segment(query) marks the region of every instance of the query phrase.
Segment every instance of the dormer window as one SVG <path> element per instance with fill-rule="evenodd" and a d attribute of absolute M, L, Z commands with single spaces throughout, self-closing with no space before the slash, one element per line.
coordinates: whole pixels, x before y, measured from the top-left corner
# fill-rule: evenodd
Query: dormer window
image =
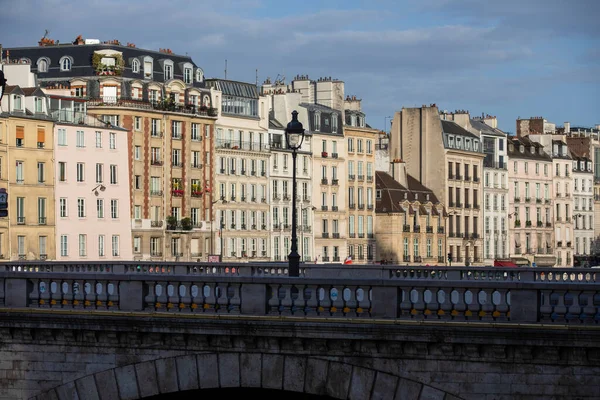
<path fill-rule="evenodd" d="M 573 170 L 577 170 L 577 161 L 573 161 Z"/>
<path fill-rule="evenodd" d="M 151 79 L 153 75 L 153 59 L 150 57 L 145 56 L 147 57 L 144 57 L 144 77 L 148 79 Z"/>
<path fill-rule="evenodd" d="M 457 137 L 456 140 L 456 147 L 459 149 L 463 148 L 462 147 L 462 142 L 460 137 Z"/>
<path fill-rule="evenodd" d="M 337 133 L 338 127 L 338 118 L 337 114 L 333 113 L 331 119 L 332 117 L 332 121 L 331 128 L 332 133 Z"/>
<path fill-rule="evenodd" d="M 192 68 L 186 68 L 188 67 L 184 68 L 184 82 L 187 84 L 191 84 L 193 79 Z"/>
<path fill-rule="evenodd" d="M 454 136 L 448 136 L 449 147 L 452 148 L 454 148 Z"/>
<path fill-rule="evenodd" d="M 14 103 L 13 109 L 16 110 L 20 111 L 23 109 L 22 106 L 22 99 L 20 95 L 13 95 L 13 105 Z"/>
<path fill-rule="evenodd" d="M 39 73 L 43 73 L 48 72 L 48 70 L 49 62 L 47 58 L 40 58 L 37 62 L 37 72 Z"/>
<path fill-rule="evenodd" d="M 524 153 L 525 149 L 524 145 L 520 145 L 519 147 L 519 151 L 522 153 Z"/>
<path fill-rule="evenodd" d="M 531 146 L 531 154 L 535 154 L 535 146 Z"/>
<path fill-rule="evenodd" d="M 139 73 L 140 67 L 140 65 L 139 60 L 135 59 L 132 62 L 132 73 Z"/>
<path fill-rule="evenodd" d="M 480 151 L 478 150 L 479 146 L 479 142 L 478 140 L 474 140 L 474 151 L 478 151 L 476 152 Z"/>
<path fill-rule="evenodd" d="M 173 78 L 173 65 L 165 63 L 164 66 L 164 77 L 165 81 L 169 80 Z"/>
<path fill-rule="evenodd" d="M 539 147 L 539 154 L 542 155 L 543 155 L 543 148 L 541 147 Z"/>
<path fill-rule="evenodd" d="M 319 112 L 315 112 L 314 115 L 314 127 L 315 131 L 319 131 L 320 129 L 321 116 Z"/>
<path fill-rule="evenodd" d="M 580 170 L 583 171 L 585 170 L 585 163 L 586 162 L 582 161 L 580 163 Z"/>
<path fill-rule="evenodd" d="M 465 142 L 466 150 L 470 150 L 471 144 L 470 140 L 466 139 L 465 138 Z"/>
<path fill-rule="evenodd" d="M 63 71 L 69 71 L 71 70 L 73 61 L 71 57 L 69 56 L 65 56 L 61 58 L 59 63 L 60 65 L 60 70 Z"/>
<path fill-rule="evenodd" d="M 376 192 L 376 199 L 381 199 L 382 195 L 382 191 L 379 189 L 377 189 Z"/>
<path fill-rule="evenodd" d="M 35 112 L 38 113 L 43 113 L 43 98 L 37 97 L 36 97 L 34 102 L 35 106 Z"/>
<path fill-rule="evenodd" d="M 196 82 L 202 82 L 203 80 L 203 73 L 202 69 L 198 68 L 196 70 Z"/>
<path fill-rule="evenodd" d="M 592 163 L 588 161 L 587 164 L 587 171 L 591 171 L 592 169 Z"/>

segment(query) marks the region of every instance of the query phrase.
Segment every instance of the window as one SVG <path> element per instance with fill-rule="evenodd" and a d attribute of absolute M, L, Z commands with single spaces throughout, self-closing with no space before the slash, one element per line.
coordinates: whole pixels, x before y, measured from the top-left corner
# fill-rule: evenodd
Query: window
<path fill-rule="evenodd" d="M 113 219 L 117 219 L 118 217 L 118 200 L 116 199 L 111 199 L 111 218 Z"/>
<path fill-rule="evenodd" d="M 44 58 L 40 59 L 39 59 L 37 63 L 37 67 L 38 71 L 36 72 L 40 73 L 47 72 L 48 70 L 48 61 Z"/>
<path fill-rule="evenodd" d="M 66 56 L 65 56 L 60 59 L 60 67 L 61 71 L 70 71 L 72 66 L 72 61 L 70 57 Z"/>
<path fill-rule="evenodd" d="M 77 163 L 77 169 L 76 167 L 77 177 L 77 182 L 83 182 L 85 177 L 84 170 L 84 163 Z"/>
<path fill-rule="evenodd" d="M 135 59 L 132 62 L 132 67 L 131 65 L 132 73 L 139 73 L 140 68 L 140 64 L 139 60 Z"/>
<path fill-rule="evenodd" d="M 200 124 L 194 123 L 192 123 L 191 126 L 191 140 L 194 141 L 200 141 L 201 139 L 200 128 Z"/>
<path fill-rule="evenodd" d="M 66 235 L 61 235 L 60 242 L 60 246 L 61 256 L 68 256 L 68 236 Z"/>
<path fill-rule="evenodd" d="M 41 225 L 46 225 L 46 198 L 44 198 L 40 197 L 39 199 L 38 197 L 38 224 Z"/>
<path fill-rule="evenodd" d="M 100 131 L 96 131 L 95 135 L 96 143 L 96 148 L 102 148 L 102 132 Z"/>
<path fill-rule="evenodd" d="M 184 71 L 184 82 L 187 84 L 191 84 L 192 82 L 192 69 L 190 68 L 185 68 Z"/>
<path fill-rule="evenodd" d="M 113 184 L 117 184 L 117 166 L 115 165 L 110 165 L 110 183 Z"/>
<path fill-rule="evenodd" d="M 96 166 L 96 183 L 102 183 L 103 181 L 103 164 L 99 163 L 97 163 Z"/>
<path fill-rule="evenodd" d="M 21 161 L 17 161 L 16 164 L 16 183 L 19 184 L 23 184 L 24 182 L 24 163 Z"/>
<path fill-rule="evenodd" d="M 76 147 L 81 148 L 85 147 L 85 138 L 84 131 L 77 131 L 76 134 Z"/>
<path fill-rule="evenodd" d="M 104 218 L 104 203 L 103 199 L 97 199 L 97 218 Z"/>
<path fill-rule="evenodd" d="M 134 189 L 137 190 L 141 190 L 142 183 L 142 179 L 141 175 L 135 175 L 134 178 Z"/>
<path fill-rule="evenodd" d="M 354 139 L 352 138 L 348 138 L 348 152 L 354 152 Z"/>
<path fill-rule="evenodd" d="M 85 199 L 83 198 L 78 198 L 77 202 L 78 206 L 78 217 L 81 218 L 85 218 Z"/>
<path fill-rule="evenodd" d="M 86 257 L 87 252 L 86 245 L 87 239 L 87 235 L 83 234 L 79 234 L 79 256 L 82 257 Z"/>
<path fill-rule="evenodd" d="M 361 139 L 357 139 L 357 149 L 358 153 L 362 153 L 363 151 L 363 140 Z"/>
<path fill-rule="evenodd" d="M 45 163 L 41 162 L 38 162 L 37 167 L 37 175 L 38 183 L 44 183 L 45 181 Z"/>
<path fill-rule="evenodd" d="M 99 235 L 98 238 L 98 256 L 100 257 L 104 257 L 105 255 L 105 236 L 103 235 Z"/>
<path fill-rule="evenodd" d="M 314 129 L 315 131 L 319 131 L 320 129 L 321 116 L 319 112 L 315 112 L 313 117 Z"/>
<path fill-rule="evenodd" d="M 66 129 L 62 128 L 59 128 L 58 131 L 58 145 L 61 146 L 66 146 L 67 144 L 67 138 Z"/>
<path fill-rule="evenodd" d="M 114 257 L 118 257 L 120 253 L 119 242 L 119 236 L 117 235 L 112 235 L 112 256 Z"/>
<path fill-rule="evenodd" d="M 181 150 L 179 149 L 173 149 L 172 152 L 172 166 L 176 167 L 180 167 L 182 166 L 181 161 Z"/>
<path fill-rule="evenodd" d="M 141 159 L 141 146 L 136 145 L 134 148 L 134 159 L 138 161 Z"/>
<path fill-rule="evenodd" d="M 67 199 L 68 198 L 60 198 L 59 201 L 59 207 L 60 217 L 64 218 L 68 216 Z"/>
<path fill-rule="evenodd" d="M 109 135 L 109 148 L 112 149 L 116 149 L 116 133 L 110 132 Z"/>
<path fill-rule="evenodd" d="M 164 77 L 165 81 L 173 78 L 173 65 L 165 63 L 164 68 Z"/>
<path fill-rule="evenodd" d="M 142 118 L 140 117 L 134 117 L 134 129 L 137 131 L 141 131 L 142 123 Z"/>

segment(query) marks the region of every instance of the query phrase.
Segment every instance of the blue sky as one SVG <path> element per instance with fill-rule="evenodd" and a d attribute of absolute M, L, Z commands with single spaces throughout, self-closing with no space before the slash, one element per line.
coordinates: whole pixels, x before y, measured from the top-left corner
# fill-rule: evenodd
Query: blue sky
<path fill-rule="evenodd" d="M 176 53 L 189 54 L 204 70 L 207 77 L 224 77 L 224 59 L 228 59 L 228 79 L 254 82 L 257 68 L 260 83 L 266 78 L 282 75 L 289 79 L 297 74 L 307 74 L 312 78 L 330 76 L 345 81 L 346 94 L 361 97 L 369 125 L 382 129 L 387 116 L 404 107 L 435 103 L 443 110 L 468 109 L 473 116 L 485 113 L 498 116 L 501 129 L 514 133 L 516 117 L 542 116 L 560 125 L 567 120 L 573 125 L 590 126 L 600 123 L 599 81 L 600 77 L 600 0 L 417 0 L 413 1 L 305 0 L 300 2 L 261 0 L 80 0 L 0 0 L 3 7 L 0 17 L 0 41 L 4 47 L 33 46 L 49 30 L 49 37 L 65 42 L 73 41 L 77 35 L 104 40 L 116 39 L 149 49 L 170 48 Z"/>

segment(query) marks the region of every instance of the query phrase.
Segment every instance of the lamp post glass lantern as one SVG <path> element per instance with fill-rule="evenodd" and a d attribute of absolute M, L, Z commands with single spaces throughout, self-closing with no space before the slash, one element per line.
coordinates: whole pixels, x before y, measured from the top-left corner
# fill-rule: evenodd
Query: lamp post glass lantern
<path fill-rule="evenodd" d="M 299 277 L 300 255 L 298 252 L 297 225 L 297 210 L 296 205 L 297 187 L 296 176 L 297 150 L 301 147 L 304 137 L 304 132 L 303 125 L 298 120 L 298 112 L 294 110 L 292 113 L 292 121 L 289 122 L 285 130 L 286 141 L 288 149 L 292 150 L 292 181 L 293 185 L 292 194 L 292 237 L 291 250 L 288 259 L 288 275 L 291 277 Z"/>

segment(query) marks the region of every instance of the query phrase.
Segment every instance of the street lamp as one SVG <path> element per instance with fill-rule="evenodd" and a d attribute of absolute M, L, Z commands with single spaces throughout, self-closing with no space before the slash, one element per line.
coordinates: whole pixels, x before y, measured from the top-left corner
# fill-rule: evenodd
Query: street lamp
<path fill-rule="evenodd" d="M 306 227 L 306 226 L 302 224 L 301 235 L 301 258 L 303 255 L 304 251 L 303 237 L 303 233 Z M 308 205 L 310 206 L 302 207 L 301 210 L 302 211 L 309 209 L 312 209 L 310 210 L 314 211 L 318 208 Z"/>
<path fill-rule="evenodd" d="M 220 221 L 220 249 L 219 260 L 222 261 L 223 254 L 223 239 L 222 235 L 223 221 Z M 211 256 L 213 253 L 214 255 L 214 238 L 213 223 L 213 219 L 211 215 Z M 222 202 L 222 204 L 227 204 L 226 200 L 220 198 L 214 201 L 212 201 L 212 205 L 213 205 L 219 202 Z M 212 215 L 212 206 L 211 208 L 211 213 Z"/>
<path fill-rule="evenodd" d="M 304 137 L 304 130 L 302 125 L 298 120 L 298 112 L 294 110 L 292 113 L 292 121 L 289 122 L 285 130 L 286 140 L 288 149 L 292 150 L 293 168 L 293 174 L 292 179 L 293 183 L 292 204 L 292 238 L 291 251 L 288 257 L 289 264 L 288 267 L 288 275 L 291 277 L 299 277 L 300 254 L 298 254 L 297 233 L 297 220 L 296 197 L 297 193 L 296 170 L 296 166 L 297 150 L 301 147 Z"/>

